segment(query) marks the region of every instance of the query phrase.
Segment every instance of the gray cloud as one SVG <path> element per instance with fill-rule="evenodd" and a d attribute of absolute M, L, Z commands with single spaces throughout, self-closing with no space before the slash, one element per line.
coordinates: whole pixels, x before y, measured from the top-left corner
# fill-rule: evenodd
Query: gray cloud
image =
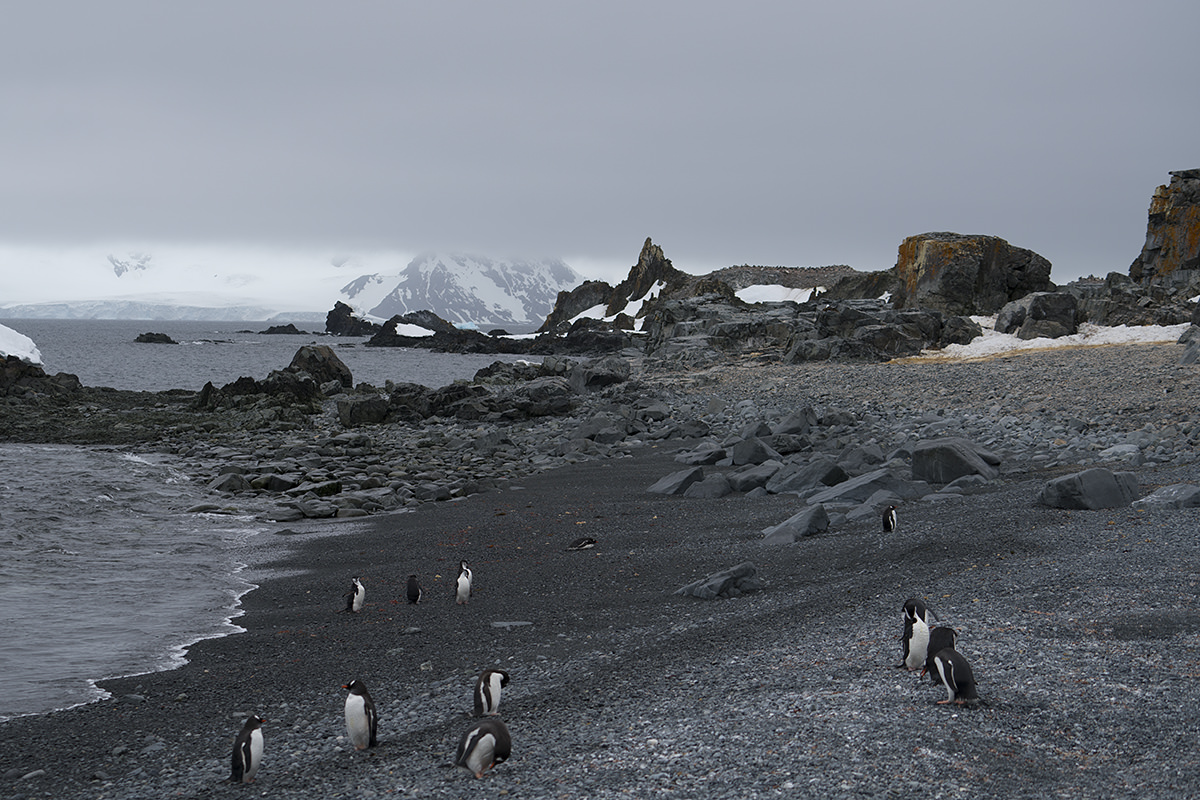
<path fill-rule="evenodd" d="M 400 2 L 94 3 L 79 1 L 10 7 L 0 41 L 0 148 L 6 163 L 0 187 L 0 242 L 56 245 L 107 239 L 409 250 L 451 248 L 502 256 L 559 256 L 628 266 L 651 235 L 682 270 L 699 271 L 733 263 L 889 267 L 904 236 L 931 230 L 995 234 L 1050 258 L 1056 280 L 1126 268 L 1143 243 L 1149 195 L 1171 170 L 1197 167 L 1192 35 L 1200 26 L 1200 6 L 1190 2 L 965 4 L 952 2 L 827 4 L 814 9 L 783 3 L 425 4 Z"/>

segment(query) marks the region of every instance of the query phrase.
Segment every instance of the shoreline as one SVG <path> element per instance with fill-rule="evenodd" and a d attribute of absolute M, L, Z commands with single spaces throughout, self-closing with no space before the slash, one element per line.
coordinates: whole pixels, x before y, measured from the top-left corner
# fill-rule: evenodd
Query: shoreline
<path fill-rule="evenodd" d="M 403 796 L 450 797 L 511 791 L 533 796 L 625 797 L 625 792 L 729 797 L 882 795 L 892 791 L 968 792 L 983 797 L 1039 797 L 1062 791 L 1088 797 L 1200 792 L 1200 752 L 1192 737 L 1200 698 L 1200 615 L 1195 590 L 1200 568 L 1194 545 L 1200 510 L 1063 512 L 1032 503 L 1048 471 L 1018 459 L 982 494 L 902 505 L 898 534 L 885 538 L 871 518 L 781 547 L 763 546 L 760 532 L 804 507 L 797 496 L 690 498 L 647 494 L 655 480 L 682 467 L 672 456 L 684 443 L 674 440 L 633 448 L 631 456 L 586 461 L 527 476 L 506 490 L 350 521 L 346 532 L 291 540 L 251 569 L 277 573 L 243 597 L 245 633 L 198 642 L 180 669 L 103 682 L 115 698 L 43 717 L 0 723 L 0 776 L 18 768 L 45 774 L 0 783 L 15 796 L 148 797 L 225 795 L 228 752 L 243 713 L 267 716 L 265 762 L 254 791 L 276 797 Z M 961 634 L 960 649 L 975 667 L 984 706 L 965 711 L 936 705 L 945 693 L 898 670 L 900 606 L 909 595 L 922 596 Z M 513 758 L 480 782 L 445 767 L 467 722 L 472 677 L 489 665 L 512 672 L 501 710 L 514 738 Z M 343 739 L 341 684 L 363 678 L 380 708 L 380 748 L 356 754 Z M 735 600 L 703 601 L 672 595 L 676 587 L 746 560 L 755 562 L 768 587 Z M 877 381 L 882 365 L 829 365 L 804 390 L 866 399 L 868 386 L 881 401 L 906 387 Z M 787 401 L 771 370 L 725 371 L 731 428 L 740 395 L 758 395 L 757 410 Z M 1178 481 L 1200 482 L 1195 458 L 1133 467 L 1146 487 Z M 467 607 L 454 606 L 449 593 L 459 556 L 470 559 L 479 591 Z M 367 584 L 367 607 L 357 618 L 336 612 L 350 574 Z M 933 408 L 965 390 L 940 372 L 919 397 Z M 421 573 L 427 599 L 414 609 L 403 602 L 403 580 Z M 1171 354 L 1132 358 L 1121 369 L 1161 370 Z M 1145 404 L 1127 420 L 1134 430 L 1170 409 Z M 565 544 L 585 533 L 600 540 L 595 550 L 567 553 Z M 1095 395 L 1063 397 L 1066 415 L 1085 402 L 1111 402 Z M 956 409 L 987 405 L 989 388 L 979 389 Z M 1130 399 L 1158 388 L 1143 378 L 1127 387 Z M 1078 374 L 1094 379 L 1093 365 L 1081 362 Z M 1192 392 L 1170 399 L 1185 408 Z"/>

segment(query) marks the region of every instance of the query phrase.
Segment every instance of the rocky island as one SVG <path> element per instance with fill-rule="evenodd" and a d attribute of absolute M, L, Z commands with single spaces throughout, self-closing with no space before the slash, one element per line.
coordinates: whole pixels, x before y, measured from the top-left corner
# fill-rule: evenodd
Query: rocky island
<path fill-rule="evenodd" d="M 584 355 L 551 354 L 537 364 L 499 364 L 451 387 L 359 386 L 327 347 L 305 347 L 279 372 L 197 392 L 131 393 L 96 390 L 9 359 L 0 375 L 0 429 L 7 440 L 117 443 L 174 452 L 213 493 L 203 511 L 258 515 L 280 535 L 250 555 L 258 589 L 243 597 L 245 633 L 195 644 L 179 670 L 101 682 L 113 697 L 84 707 L 0 724 L 0 779 L 12 797 L 156 798 L 226 796 L 232 738 L 248 713 L 265 716 L 263 766 L 251 791 L 281 798 L 364 796 L 695 797 L 855 796 L 1092 797 L 1188 796 L 1200 792 L 1200 751 L 1195 742 L 1200 632 L 1196 530 L 1200 515 L 1200 427 L 1190 330 L 1179 343 L 1048 349 L 974 360 L 904 357 L 967 335 L 979 314 L 1011 312 L 1013 330 L 1041 336 L 1077 326 L 1081 313 L 1150 314 L 1161 325 L 1193 320 L 1182 295 L 1195 291 L 1195 255 L 1142 257 L 1155 271 L 1089 282 L 1073 291 L 1045 285 L 1036 255 L 988 238 L 932 233 L 906 243 L 887 286 L 827 288 L 829 299 L 754 307 L 719 287 L 672 298 L 657 278 L 658 303 L 645 305 L 642 339 Z M 938 704 L 946 691 L 898 667 L 903 603 L 917 597 L 960 636 L 956 647 L 973 667 L 982 703 L 973 708 Z M 449 766 L 471 710 L 471 686 L 485 667 L 511 674 L 500 711 L 512 735 L 512 757 L 479 780 Z M 342 723 L 343 684 L 365 681 L 379 709 L 379 747 L 356 752 Z M 343 586 L 353 574 L 368 588 L 362 612 L 341 614 Z M 471 602 L 457 606 L 452 587 L 460 558 L 475 570 Z M 425 599 L 406 604 L 406 578 L 419 573 Z M 883 533 L 879 514 L 895 505 L 897 528 Z M 615 314 L 605 337 L 628 337 Z M 569 548 L 582 535 L 596 540 L 584 551 Z M 645 265 L 662 264 L 648 241 Z"/>

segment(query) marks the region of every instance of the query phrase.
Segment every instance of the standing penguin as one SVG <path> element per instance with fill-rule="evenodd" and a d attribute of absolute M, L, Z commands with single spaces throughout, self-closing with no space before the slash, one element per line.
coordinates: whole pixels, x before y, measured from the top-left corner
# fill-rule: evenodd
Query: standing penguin
<path fill-rule="evenodd" d="M 897 528 L 897 516 L 896 511 L 897 509 L 895 505 L 889 505 L 884 511 L 882 517 L 882 528 L 883 532 L 888 533 L 895 532 Z"/>
<path fill-rule="evenodd" d="M 267 720 L 256 715 L 249 715 L 236 738 L 232 754 L 231 782 L 252 783 L 260 766 L 263 750 L 263 734 L 260 726 Z"/>
<path fill-rule="evenodd" d="M 945 626 L 938 626 L 930 629 L 927 647 L 927 657 L 920 677 L 924 677 L 927 671 L 930 675 L 930 680 L 935 682 L 938 680 L 937 671 L 934 665 L 934 656 L 946 648 L 955 648 L 957 639 L 957 632 L 952 628 Z"/>
<path fill-rule="evenodd" d="M 937 653 L 933 658 L 936 673 L 947 690 L 947 699 L 938 701 L 938 704 L 954 703 L 960 705 L 974 705 L 980 702 L 972 669 L 966 659 L 953 648 L 945 648 Z"/>
<path fill-rule="evenodd" d="M 345 703 L 344 714 L 348 735 L 357 750 L 363 750 L 377 745 L 377 718 L 375 705 L 363 682 L 356 679 L 341 687 L 350 690 Z"/>
<path fill-rule="evenodd" d="M 507 686 L 510 679 L 507 672 L 494 669 L 488 669 L 483 671 L 477 680 L 474 690 L 474 716 L 497 716 L 501 697 L 502 688 Z"/>
<path fill-rule="evenodd" d="M 350 590 L 345 596 L 346 602 L 345 611 L 352 613 L 358 613 L 362 609 L 365 599 L 365 588 L 358 577 L 353 577 Z"/>
<path fill-rule="evenodd" d="M 922 668 L 927 657 L 929 637 L 929 629 L 928 620 L 930 613 L 923 602 L 915 598 L 910 598 L 904 603 L 903 610 L 904 627 L 902 636 L 903 650 L 902 662 L 895 666 L 914 671 Z"/>
<path fill-rule="evenodd" d="M 406 596 L 408 604 L 418 604 L 422 596 L 422 590 L 420 586 L 416 574 L 408 576 L 406 588 Z"/>
<path fill-rule="evenodd" d="M 454 764 L 465 769 L 480 779 L 486 770 L 506 760 L 511 755 L 511 736 L 503 721 L 498 717 L 489 717 L 472 726 L 461 738 L 457 748 Z"/>
<path fill-rule="evenodd" d="M 456 603 L 461 605 L 468 603 L 471 594 L 472 572 L 465 560 L 461 560 L 458 574 L 456 582 Z"/>

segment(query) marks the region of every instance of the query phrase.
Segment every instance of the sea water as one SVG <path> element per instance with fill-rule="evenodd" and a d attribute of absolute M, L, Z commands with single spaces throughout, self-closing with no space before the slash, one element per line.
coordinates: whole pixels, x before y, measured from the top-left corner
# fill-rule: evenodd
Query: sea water
<path fill-rule="evenodd" d="M 242 556 L 256 537 L 268 534 L 265 526 L 249 518 L 186 513 L 186 509 L 212 498 L 176 467 L 173 456 L 133 454 L 118 448 L 0 443 L 0 719 L 70 707 L 105 696 L 94 681 L 176 667 L 184 662 L 187 646 L 202 639 L 237 632 L 238 599 L 254 586 L 243 578 Z M 300 345 L 329 343 L 350 368 L 356 383 L 413 382 L 436 387 L 467 377 L 501 356 L 436 354 L 420 350 L 363 347 L 362 341 L 307 335 L 262 335 L 266 323 L 142 322 L 75 320 L 0 320 L 36 342 L 48 373 L 73 372 L 87 385 L 133 390 L 200 389 L 207 380 L 219 386 L 243 375 L 260 378 L 287 365 Z M 165 332 L 180 345 L 137 344 L 133 341 L 139 332 Z"/>

